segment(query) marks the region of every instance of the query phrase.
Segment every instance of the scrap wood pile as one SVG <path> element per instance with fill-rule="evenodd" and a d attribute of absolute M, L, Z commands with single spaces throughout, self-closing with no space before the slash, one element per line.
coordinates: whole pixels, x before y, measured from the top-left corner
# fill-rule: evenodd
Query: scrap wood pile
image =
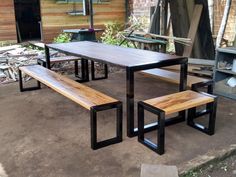
<path fill-rule="evenodd" d="M 0 83 L 2 84 L 7 83 L 14 82 L 18 80 L 18 67 L 25 65 L 29 65 L 36 64 L 37 60 L 36 61 L 36 56 L 40 55 L 43 53 L 41 51 L 30 49 L 25 47 L 21 45 L 11 45 L 13 46 L 0 47 Z"/>
<path fill-rule="evenodd" d="M 5 84 L 15 82 L 18 80 L 18 67 L 28 65 L 32 65 L 37 64 L 37 60 L 38 58 L 42 58 L 46 55 L 44 55 L 44 50 L 39 50 L 38 48 L 34 48 L 34 49 L 27 44 L 28 45 L 15 45 L 3 47 L 0 47 L 0 84 Z M 56 71 L 58 71 L 62 74 L 67 73 L 65 74 L 69 74 L 74 71 L 73 70 L 74 65 L 72 63 L 66 62 L 62 62 L 64 63 L 58 63 L 54 64 L 52 69 Z M 56 57 L 57 56 L 64 56 L 64 54 L 55 51 L 51 51 L 52 56 Z M 31 79 L 31 78 L 26 75 L 23 74 L 24 81 L 27 81 Z"/>

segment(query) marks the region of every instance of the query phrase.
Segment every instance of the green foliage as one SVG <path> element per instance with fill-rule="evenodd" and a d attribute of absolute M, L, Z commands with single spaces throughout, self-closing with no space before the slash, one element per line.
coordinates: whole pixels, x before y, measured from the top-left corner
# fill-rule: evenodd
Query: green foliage
<path fill-rule="evenodd" d="M 59 34 L 55 39 L 54 37 L 54 42 L 57 43 L 65 43 L 70 42 L 71 38 L 71 35 L 68 33 L 63 33 Z"/>
<path fill-rule="evenodd" d="M 112 22 L 104 25 L 106 26 L 105 31 L 101 37 L 103 43 L 114 45 L 120 45 L 122 42 L 122 46 L 125 47 L 130 47 L 134 48 L 134 44 L 128 41 L 123 42 L 125 38 L 125 35 L 129 34 L 131 31 L 138 30 L 138 31 L 141 30 L 142 31 L 147 28 L 148 21 L 146 17 L 140 17 L 136 18 L 135 16 L 132 16 L 129 18 L 129 22 L 126 24 L 127 25 L 116 22 Z M 125 27 L 129 27 L 127 28 L 125 30 Z"/>
<path fill-rule="evenodd" d="M 123 39 L 119 37 L 119 33 L 124 29 L 124 25 L 123 25 L 119 23 L 114 22 L 112 23 L 105 24 L 105 30 L 101 37 L 103 43 L 114 45 L 119 45 L 122 41 Z"/>

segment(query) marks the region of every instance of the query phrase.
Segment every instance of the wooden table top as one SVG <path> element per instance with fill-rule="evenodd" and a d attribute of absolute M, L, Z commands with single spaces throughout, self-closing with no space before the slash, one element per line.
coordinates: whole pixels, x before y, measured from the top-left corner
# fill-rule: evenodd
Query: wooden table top
<path fill-rule="evenodd" d="M 73 55 L 79 56 L 86 59 L 90 59 L 96 61 L 100 61 L 105 63 L 117 65 L 121 67 L 130 67 L 145 66 L 155 64 L 159 64 L 157 63 L 164 64 L 170 62 L 176 62 L 184 60 L 188 60 L 180 56 L 172 55 L 144 50 L 131 48 L 127 48 L 119 46 L 109 45 L 101 43 L 85 41 L 80 41 L 82 42 L 75 42 L 55 44 L 47 44 L 48 47 L 62 52 L 69 53 Z"/>

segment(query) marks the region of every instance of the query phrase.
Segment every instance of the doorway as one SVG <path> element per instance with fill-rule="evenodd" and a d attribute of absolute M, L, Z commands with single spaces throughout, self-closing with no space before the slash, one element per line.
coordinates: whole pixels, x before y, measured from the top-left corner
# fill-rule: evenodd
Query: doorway
<path fill-rule="evenodd" d="M 21 42 L 31 40 L 41 40 L 41 19 L 40 4 L 40 0 L 14 0 L 15 10 L 16 27 L 17 33 L 18 42 Z"/>

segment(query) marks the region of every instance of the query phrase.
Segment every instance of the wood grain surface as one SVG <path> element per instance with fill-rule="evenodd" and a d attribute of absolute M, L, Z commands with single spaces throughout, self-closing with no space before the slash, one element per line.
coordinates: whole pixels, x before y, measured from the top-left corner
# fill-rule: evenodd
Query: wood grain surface
<path fill-rule="evenodd" d="M 162 110 L 165 111 L 166 115 L 168 115 L 174 113 L 191 108 L 206 104 L 214 101 L 214 98 L 200 93 L 189 90 L 188 90 L 186 91 L 185 91 L 168 95 L 151 99 L 144 101 L 146 103 Z"/>
<path fill-rule="evenodd" d="M 63 56 L 59 57 L 51 57 L 50 60 L 51 63 L 63 62 L 70 61 L 76 61 L 81 59 L 81 58 L 74 56 Z M 40 59 L 46 62 L 46 59 L 44 58 L 42 58 Z"/>
<path fill-rule="evenodd" d="M 68 98 L 84 107 L 85 108 L 89 110 L 92 106 L 96 106 L 111 103 L 119 101 L 115 99 L 104 94 L 89 87 L 72 80 L 66 77 L 56 73 L 41 66 L 37 65 L 33 65 L 31 66 L 24 66 L 19 68 L 20 70 L 34 78 L 49 87 Z"/>
<path fill-rule="evenodd" d="M 149 70 L 145 70 L 141 72 L 143 74 L 147 76 L 149 76 L 160 79 L 166 81 L 171 82 L 169 83 L 179 84 L 180 82 L 180 71 L 178 72 L 179 71 L 173 72 L 175 71 L 170 71 L 163 69 L 151 69 Z M 205 82 L 210 81 L 207 79 L 188 75 L 187 78 L 187 86 L 191 88 L 192 84 L 195 84 L 201 82 Z"/>
<path fill-rule="evenodd" d="M 10 41 L 15 42 L 17 41 L 16 30 L 15 19 L 14 2 L 13 0 L 0 0 L 0 41 Z"/>

